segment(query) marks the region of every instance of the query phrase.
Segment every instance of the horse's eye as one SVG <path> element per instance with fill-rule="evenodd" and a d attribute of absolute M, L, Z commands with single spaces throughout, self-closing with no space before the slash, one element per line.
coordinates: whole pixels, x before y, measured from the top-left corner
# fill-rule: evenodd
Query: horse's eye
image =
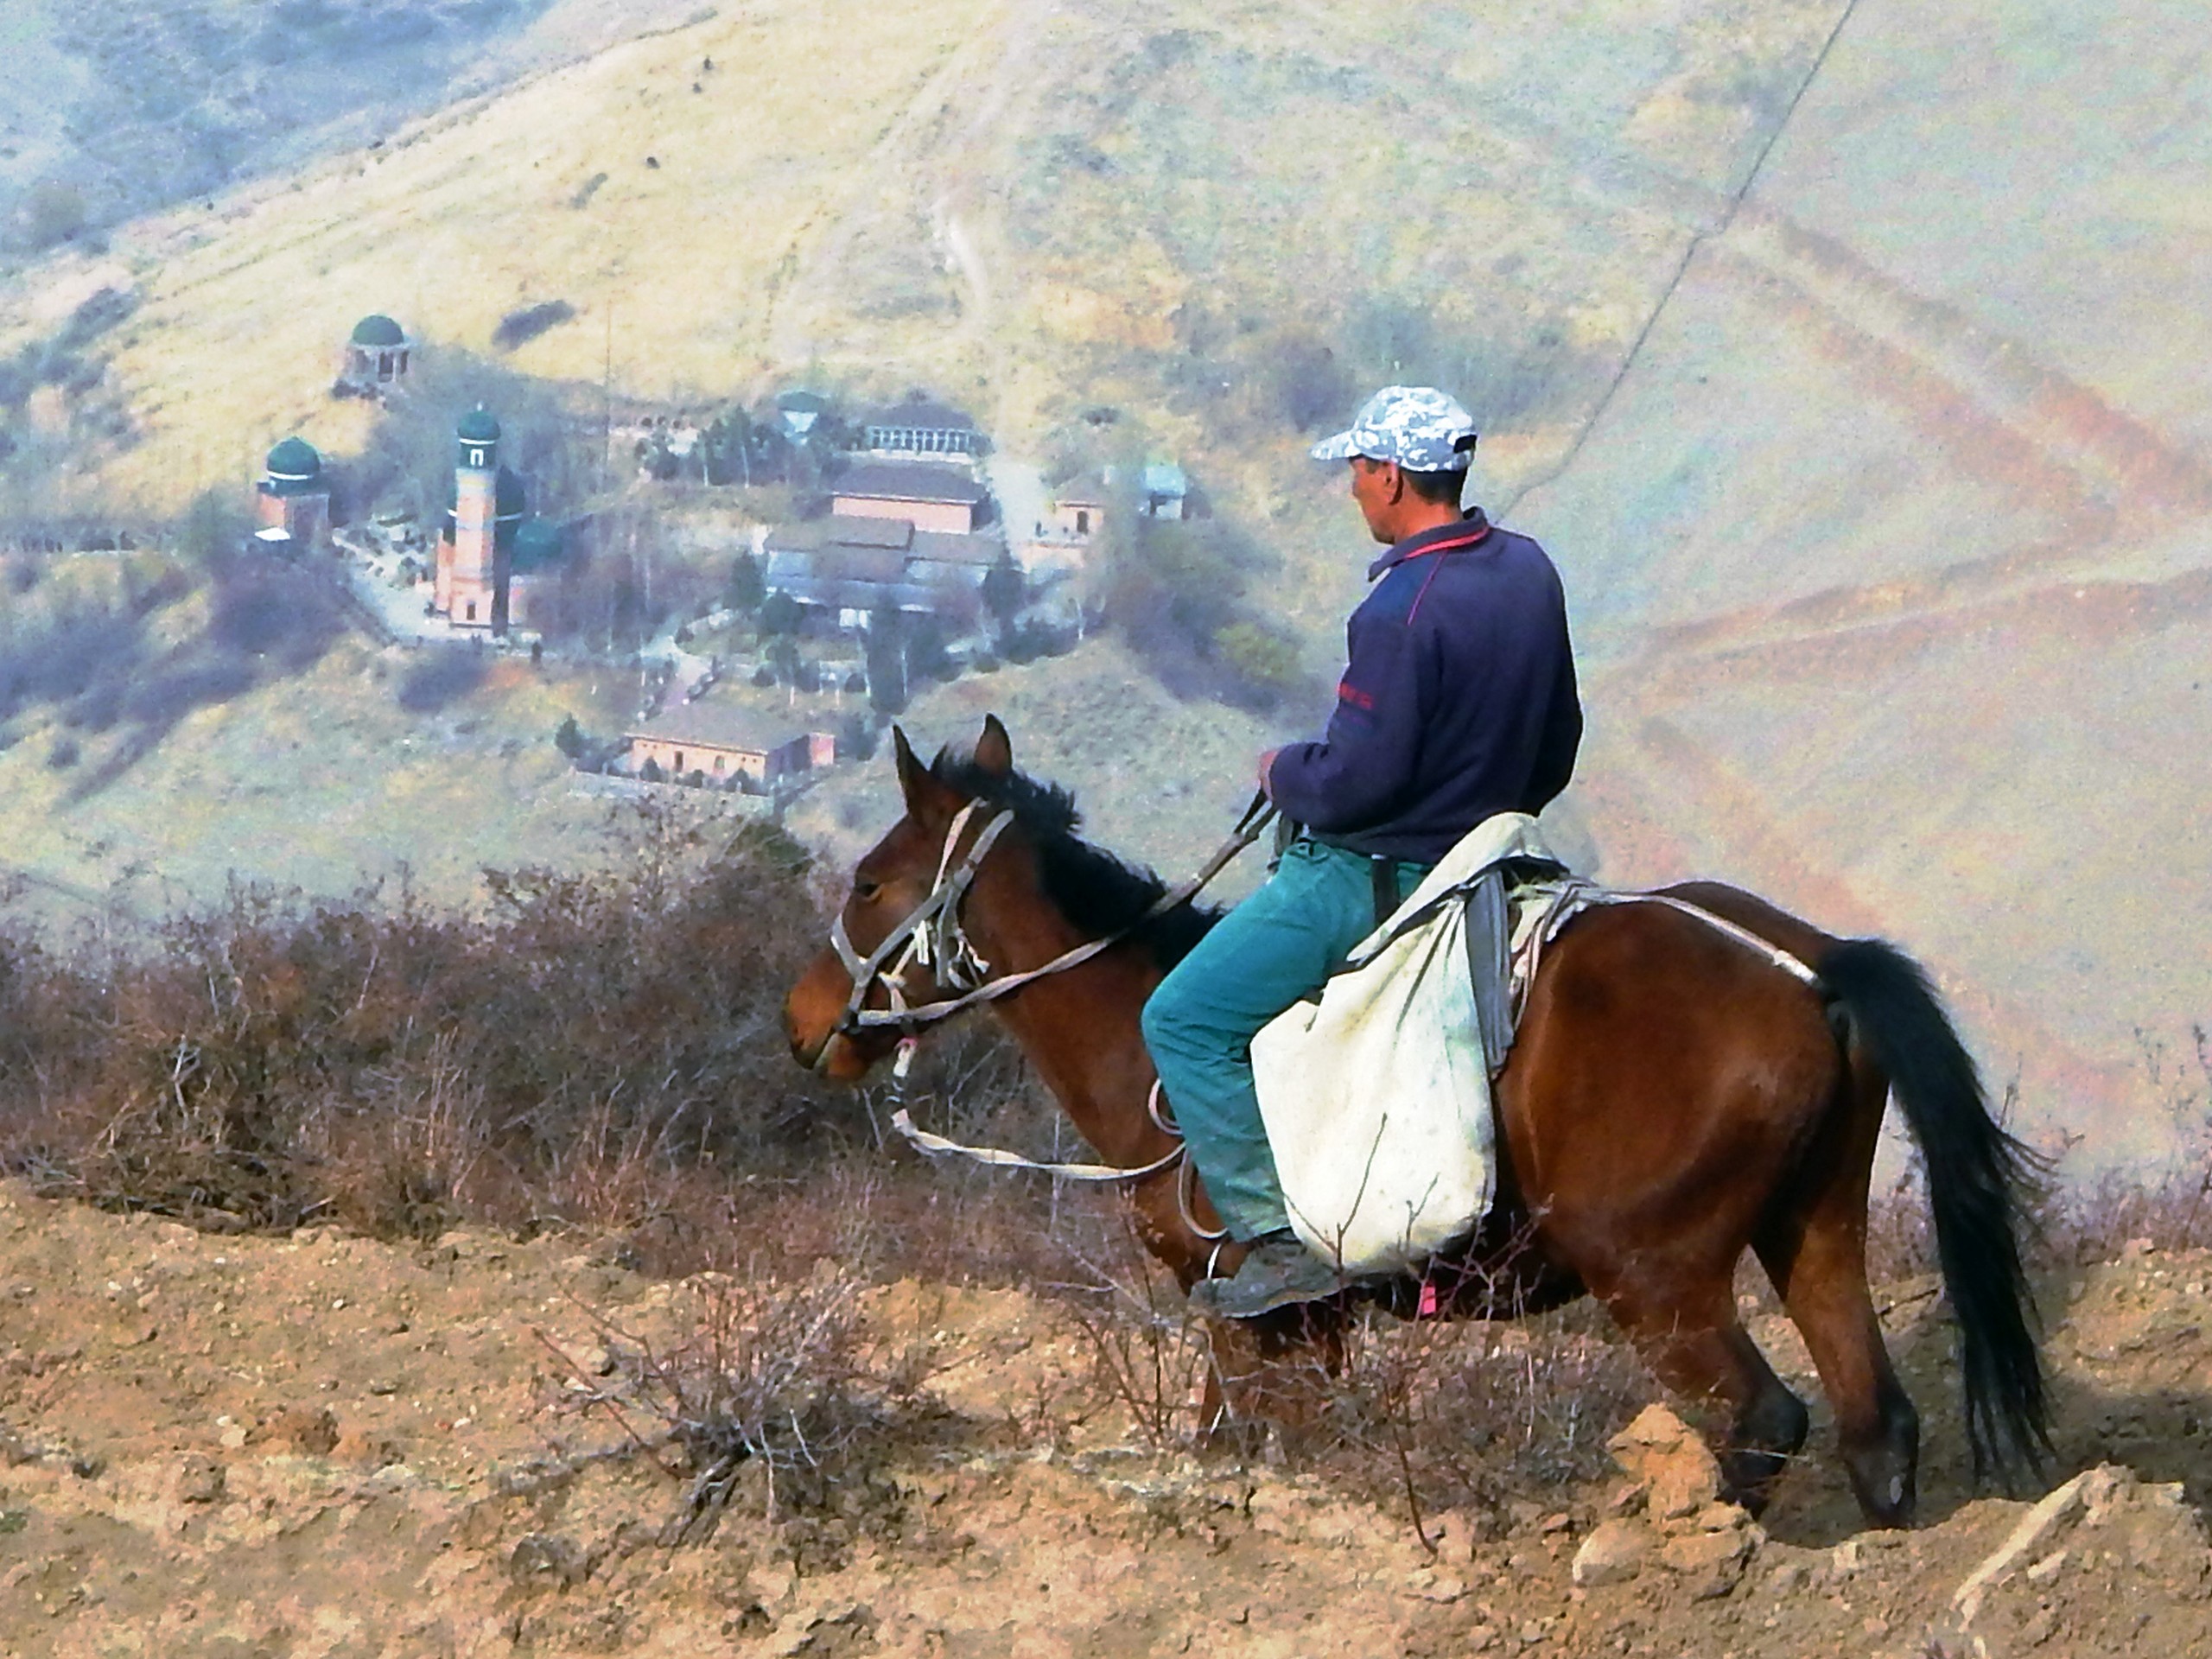
<path fill-rule="evenodd" d="M 864 879 L 856 879 L 854 885 L 854 896 L 863 903 L 872 903 L 880 896 L 881 889 L 878 882 Z"/>

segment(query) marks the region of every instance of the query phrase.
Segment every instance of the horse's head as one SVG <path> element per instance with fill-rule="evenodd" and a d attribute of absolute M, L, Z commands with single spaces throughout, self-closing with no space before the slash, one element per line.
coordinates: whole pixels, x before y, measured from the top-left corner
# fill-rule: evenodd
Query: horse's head
<path fill-rule="evenodd" d="M 901 730 L 893 728 L 893 751 L 906 814 L 859 862 L 832 930 L 832 943 L 816 957 L 786 997 L 785 1026 L 791 1052 L 799 1062 L 841 1081 L 857 1081 L 895 1048 L 901 1034 L 895 1024 L 872 1023 L 858 1017 L 938 1001 L 971 986 L 977 966 L 966 929 L 978 924 L 963 902 L 972 891 L 981 901 L 1014 859 L 988 856 L 1012 816 L 953 784 L 916 757 Z M 1010 738 L 996 716 L 989 716 L 968 770 L 983 779 L 1006 779 L 1014 775 Z"/>

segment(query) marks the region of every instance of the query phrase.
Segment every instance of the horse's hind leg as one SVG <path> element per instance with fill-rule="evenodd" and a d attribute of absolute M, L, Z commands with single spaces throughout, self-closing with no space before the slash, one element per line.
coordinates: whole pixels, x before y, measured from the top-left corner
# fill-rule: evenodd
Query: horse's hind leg
<path fill-rule="evenodd" d="M 1779 1378 L 1736 1319 L 1730 1279 L 1718 1276 L 1694 1298 L 1666 1297 L 1647 1300 L 1620 1289 L 1607 1298 L 1613 1313 L 1665 1386 L 1685 1397 L 1719 1399 L 1732 1410 L 1729 1430 L 1718 1452 L 1724 1497 L 1757 1514 L 1765 1506 L 1774 1483 L 1805 1440 L 1809 1420 L 1804 1405 Z"/>
<path fill-rule="evenodd" d="M 1841 1452 L 1864 1515 L 1878 1526 L 1910 1525 L 1916 1500 L 1918 1414 L 1897 1377 L 1869 1293 L 1865 1255 L 1866 1192 L 1887 1084 L 1860 1071 L 1851 1083 L 1853 1096 L 1816 1142 L 1804 1167 L 1825 1175 L 1794 1205 L 1760 1230 L 1753 1246 L 1803 1338 L 1837 1417 Z"/>

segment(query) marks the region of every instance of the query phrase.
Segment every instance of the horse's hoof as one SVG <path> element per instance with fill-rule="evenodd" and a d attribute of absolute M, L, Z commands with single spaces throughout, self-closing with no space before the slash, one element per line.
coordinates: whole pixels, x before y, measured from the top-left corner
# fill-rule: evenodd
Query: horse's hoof
<path fill-rule="evenodd" d="M 1274 1443 L 1274 1426 L 1263 1420 L 1227 1419 L 1200 1427 L 1196 1437 L 1196 1449 L 1203 1454 L 1243 1463 L 1268 1460 Z"/>

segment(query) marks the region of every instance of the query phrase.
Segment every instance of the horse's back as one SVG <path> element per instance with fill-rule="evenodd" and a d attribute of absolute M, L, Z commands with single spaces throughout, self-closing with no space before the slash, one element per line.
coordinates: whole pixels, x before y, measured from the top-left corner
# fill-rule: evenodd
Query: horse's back
<path fill-rule="evenodd" d="M 1844 1063 L 1819 994 L 1738 938 L 1667 906 L 1622 905 L 1586 912 L 1552 945 L 1533 985 L 1510 1063 L 1498 1083 L 1499 1131 L 1516 1188 L 1549 1243 L 1572 1259 L 1643 1251 L 1669 1258 L 1723 1247 L 1712 1240 L 1732 1235 L 1732 1256 L 1838 1097 Z M 1678 893 L 1787 950 L 1817 954 L 1827 937 L 1746 893 L 1703 885 Z"/>

